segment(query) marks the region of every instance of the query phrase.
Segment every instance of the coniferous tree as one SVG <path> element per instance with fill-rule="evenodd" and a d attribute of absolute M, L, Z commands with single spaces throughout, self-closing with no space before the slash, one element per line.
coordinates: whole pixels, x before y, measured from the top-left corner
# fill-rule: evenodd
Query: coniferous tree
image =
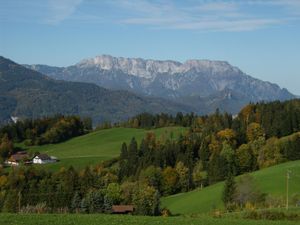
<path fill-rule="evenodd" d="M 86 198 L 88 205 L 88 209 L 89 213 L 98 213 L 103 211 L 104 205 L 104 198 L 103 194 L 99 191 L 91 191 L 87 194 Z"/>
<path fill-rule="evenodd" d="M 12 154 L 14 149 L 12 141 L 10 140 L 7 134 L 5 134 L 1 140 L 0 143 L 0 163 L 2 163 L 8 156 Z"/>
<path fill-rule="evenodd" d="M 113 204 L 112 200 L 109 196 L 105 195 L 104 198 L 104 202 L 103 207 L 105 212 L 110 213 L 112 209 Z"/>
<path fill-rule="evenodd" d="M 119 177 L 119 181 L 121 181 L 126 177 L 129 175 L 129 170 L 128 166 L 129 168 L 128 157 L 128 152 L 126 143 L 123 143 L 121 149 L 120 160 L 119 165 L 120 165 L 118 177 Z"/>
<path fill-rule="evenodd" d="M 2 211 L 5 212 L 11 212 L 9 213 L 17 212 L 18 210 L 18 203 L 17 198 L 18 200 L 18 195 L 17 191 L 13 190 L 11 192 L 10 190 L 5 198 L 5 201 L 4 202 Z"/>
<path fill-rule="evenodd" d="M 234 204 L 234 200 L 236 192 L 236 184 L 234 178 L 234 176 L 230 173 L 229 173 L 225 181 L 223 193 L 222 198 L 222 200 L 227 210 L 231 211 L 232 209 L 233 211 Z"/>
<path fill-rule="evenodd" d="M 76 213 L 78 213 L 80 211 L 81 205 L 81 201 L 82 201 L 81 197 L 77 191 L 73 197 L 71 205 L 71 210 Z"/>
<path fill-rule="evenodd" d="M 132 139 L 129 146 L 128 155 L 128 173 L 131 175 L 135 175 L 138 163 L 138 148 L 137 143 L 135 139 L 136 138 L 132 138 Z"/>
<path fill-rule="evenodd" d="M 86 198 L 84 198 L 81 200 L 80 207 L 80 211 L 83 213 L 89 213 L 89 207 L 88 202 Z"/>
<path fill-rule="evenodd" d="M 208 172 L 209 182 L 211 184 L 213 184 L 219 181 L 222 181 L 226 176 L 226 170 L 223 169 L 228 167 L 225 159 L 219 154 L 213 153 L 209 162 Z"/>

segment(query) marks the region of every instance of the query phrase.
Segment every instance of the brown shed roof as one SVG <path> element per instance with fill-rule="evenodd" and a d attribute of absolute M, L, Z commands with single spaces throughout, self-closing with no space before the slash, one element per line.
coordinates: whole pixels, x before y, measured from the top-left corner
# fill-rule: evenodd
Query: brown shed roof
<path fill-rule="evenodd" d="M 112 212 L 115 213 L 129 213 L 134 211 L 134 206 L 132 205 L 113 205 L 112 208 Z"/>
<path fill-rule="evenodd" d="M 29 155 L 25 152 L 19 152 L 21 153 L 17 153 L 15 154 L 10 156 L 9 161 L 12 161 L 17 162 L 21 161 L 25 159 L 28 159 L 29 157 Z"/>

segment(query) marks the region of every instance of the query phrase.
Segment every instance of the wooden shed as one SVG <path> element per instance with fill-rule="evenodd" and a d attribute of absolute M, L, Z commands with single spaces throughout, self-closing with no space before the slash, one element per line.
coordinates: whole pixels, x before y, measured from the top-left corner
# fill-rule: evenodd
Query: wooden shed
<path fill-rule="evenodd" d="M 134 211 L 134 206 L 132 205 L 113 205 L 112 208 L 112 213 L 115 214 L 132 214 Z"/>

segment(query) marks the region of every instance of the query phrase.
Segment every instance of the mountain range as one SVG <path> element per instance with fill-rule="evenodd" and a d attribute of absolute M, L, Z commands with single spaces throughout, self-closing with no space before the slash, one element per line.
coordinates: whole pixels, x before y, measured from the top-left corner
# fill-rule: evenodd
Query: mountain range
<path fill-rule="evenodd" d="M 154 60 L 147 60 L 139 58 L 133 58 L 113 57 L 109 55 L 101 55 L 89 59 L 85 59 L 74 65 L 66 67 L 53 67 L 45 65 L 25 65 L 26 67 L 40 72 L 48 76 L 58 80 L 74 81 L 92 83 L 105 88 L 115 90 L 126 90 L 140 95 L 156 97 L 167 99 L 183 104 L 191 106 L 196 112 L 205 113 L 209 113 L 218 108 L 223 111 L 227 111 L 232 113 L 236 113 L 246 104 L 250 102 L 281 100 L 286 100 L 296 97 L 286 89 L 281 89 L 278 85 L 256 79 L 242 72 L 239 68 L 235 67 L 224 61 L 198 60 L 189 60 L 183 63 L 168 60 L 164 61 Z"/>
<path fill-rule="evenodd" d="M 73 114 L 93 118 L 95 123 L 106 121 L 118 121 L 126 119 L 142 112 L 157 113 L 163 112 L 168 113 L 175 113 L 179 111 L 187 112 L 192 110 L 181 104 L 162 99 L 149 97 L 142 97 L 127 91 L 113 91 L 91 84 L 76 82 L 59 81 L 48 77 L 36 71 L 28 69 L 23 66 L 3 57 L 0 57 L 0 124 L 10 121 L 10 117 L 27 118 L 34 118 L 59 114 Z"/>
<path fill-rule="evenodd" d="M 278 85 L 256 79 L 244 73 L 239 69 L 223 61 L 197 60 L 189 60 L 184 63 L 173 61 L 148 60 L 137 58 L 120 58 L 105 55 L 83 60 L 74 65 L 66 67 L 56 67 L 44 65 L 20 65 L 4 57 L 0 57 L 0 123 L 9 121 L 11 117 L 32 118 L 57 114 L 74 114 L 93 118 L 95 123 L 106 121 L 118 121 L 126 119 L 142 112 L 157 113 L 161 112 L 174 114 L 180 111 L 184 113 L 193 112 L 200 114 L 205 114 L 213 112 L 218 108 L 222 111 L 226 111 L 230 113 L 236 113 L 245 105 L 250 102 L 281 100 L 291 99 L 296 97 L 285 89 L 281 89 Z"/>

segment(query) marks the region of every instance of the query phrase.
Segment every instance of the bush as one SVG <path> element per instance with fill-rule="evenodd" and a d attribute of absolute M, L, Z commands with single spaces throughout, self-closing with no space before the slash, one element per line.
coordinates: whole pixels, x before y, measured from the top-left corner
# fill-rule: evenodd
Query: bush
<path fill-rule="evenodd" d="M 292 197 L 291 201 L 292 200 L 291 202 L 294 206 L 299 207 L 300 205 L 300 194 L 293 194 Z"/>
<path fill-rule="evenodd" d="M 160 197 L 158 191 L 154 188 L 150 186 L 144 185 L 138 187 L 135 191 L 133 198 L 133 202 L 136 207 L 136 209 L 135 214 L 142 215 L 149 215 L 156 216 L 160 214 Z"/>
<path fill-rule="evenodd" d="M 264 220 L 299 220 L 300 218 L 300 214 L 294 213 L 286 213 L 282 211 L 269 211 L 271 210 L 256 211 L 252 210 L 254 211 L 248 211 L 244 216 L 245 219 Z"/>
<path fill-rule="evenodd" d="M 172 214 L 170 210 L 166 208 L 165 208 L 161 210 L 161 214 L 163 217 L 167 217 L 172 216 Z"/>
<path fill-rule="evenodd" d="M 50 211 L 50 210 L 46 205 L 46 203 L 38 203 L 37 205 L 33 206 L 29 205 L 22 207 L 20 211 L 21 213 L 30 214 L 35 213 L 39 214 L 44 213 L 49 213 Z"/>
<path fill-rule="evenodd" d="M 266 207 L 271 208 L 279 208 L 284 207 L 286 203 L 284 198 L 280 197 L 276 197 L 268 195 L 266 198 L 265 205 Z"/>

